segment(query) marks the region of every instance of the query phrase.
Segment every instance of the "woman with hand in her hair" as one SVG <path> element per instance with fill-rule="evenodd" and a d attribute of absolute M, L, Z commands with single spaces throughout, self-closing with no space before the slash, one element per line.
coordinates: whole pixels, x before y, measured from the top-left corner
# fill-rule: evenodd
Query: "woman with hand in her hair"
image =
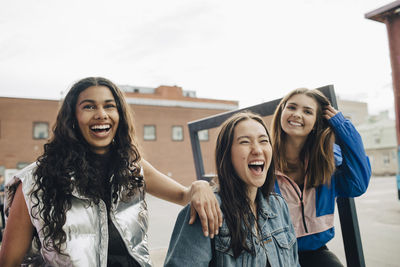
<path fill-rule="evenodd" d="M 267 129 L 261 117 L 249 112 L 241 112 L 234 115 L 223 123 L 217 140 L 215 153 L 216 160 L 218 191 L 217 196 L 219 200 L 224 219 L 218 235 L 213 239 L 203 236 L 200 224 L 195 222 L 192 226 L 185 223 L 190 214 L 189 205 L 179 213 L 171 239 L 164 266 L 279 266 L 283 267 L 298 266 L 297 244 L 287 205 L 282 197 L 272 192 L 274 184 L 274 164 L 272 160 L 272 149 Z"/>
<path fill-rule="evenodd" d="M 159 172 L 141 157 L 136 141 L 131 112 L 122 93 L 117 86 L 107 79 L 98 77 L 89 77 L 75 83 L 66 96 L 58 114 L 51 139 L 44 147 L 44 152 L 37 161 L 19 172 L 6 187 L 8 195 L 6 206 L 8 219 L 0 252 L 0 266 L 14 266 L 23 263 L 51 266 L 151 266 L 147 241 L 148 213 L 144 197 L 145 191 L 165 200 L 184 205 L 191 200 L 200 217 L 205 234 L 215 234 L 222 219 L 217 201 L 209 185 L 203 181 L 196 181 L 188 189 Z M 196 217 L 192 216 L 190 224 Z"/>
<path fill-rule="evenodd" d="M 272 134 L 277 180 L 275 190 L 283 196 L 288 204 L 290 213 L 297 237 L 299 249 L 299 259 L 301 266 L 322 266 L 326 267 L 337 266 L 343 266 L 335 255 L 326 247 L 326 243 L 334 237 L 334 212 L 336 196 L 349 197 L 357 197 L 364 193 L 367 189 L 371 173 L 369 161 L 365 153 L 362 141 L 360 136 L 350 121 L 332 107 L 328 99 L 317 90 L 298 89 L 291 92 L 282 99 L 275 112 L 272 123 Z"/>

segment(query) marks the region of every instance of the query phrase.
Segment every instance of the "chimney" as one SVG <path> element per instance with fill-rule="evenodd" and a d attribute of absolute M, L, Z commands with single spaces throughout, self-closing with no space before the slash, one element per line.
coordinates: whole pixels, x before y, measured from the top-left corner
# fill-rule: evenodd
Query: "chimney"
<path fill-rule="evenodd" d="M 162 96 L 164 98 L 182 98 L 183 96 L 183 92 L 181 87 L 175 86 L 159 86 L 159 87 L 155 89 L 155 94 L 158 95 Z"/>

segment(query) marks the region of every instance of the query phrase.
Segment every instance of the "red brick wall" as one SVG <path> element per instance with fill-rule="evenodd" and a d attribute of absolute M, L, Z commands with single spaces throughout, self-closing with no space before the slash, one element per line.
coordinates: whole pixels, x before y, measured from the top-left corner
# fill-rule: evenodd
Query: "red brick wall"
<path fill-rule="evenodd" d="M 193 159 L 187 123 L 191 121 L 217 114 L 226 111 L 220 110 L 171 107 L 133 105 L 136 132 L 143 156 L 147 160 L 154 165 L 157 169 L 166 174 L 170 173 L 172 177 L 182 184 L 187 185 L 196 179 Z M 16 168 L 17 162 L 33 162 L 43 151 L 43 146 L 47 140 L 33 140 L 33 122 L 49 122 L 50 133 L 56 118 L 60 101 L 11 98 L 0 97 L 0 165 L 9 168 Z M 213 155 L 215 145 L 216 131 L 212 129 L 209 133 L 209 141 L 202 141 L 201 145 L 206 173 L 214 172 L 213 163 L 214 159 Z M 143 127 L 145 125 L 156 125 L 156 141 L 143 141 Z M 172 141 L 171 129 L 173 125 L 182 125 L 184 132 L 184 141 Z"/>
<path fill-rule="evenodd" d="M 223 112 L 223 110 L 197 109 L 174 107 L 167 107 L 147 106 L 133 105 L 135 120 L 136 131 L 139 143 L 142 149 L 142 153 L 144 158 L 154 165 L 157 169 L 166 174 L 170 173 L 174 179 L 186 185 L 196 179 L 190 140 L 189 131 L 187 125 L 188 122 L 206 117 Z M 201 147 L 203 154 L 206 173 L 213 171 L 213 162 L 214 158 L 210 156 L 210 150 L 212 155 L 215 145 L 216 135 L 215 130 L 209 130 L 209 141 L 201 141 Z M 143 141 L 143 126 L 151 124 L 156 125 L 156 141 Z M 171 127 L 175 125 L 183 125 L 184 141 L 172 141 Z"/>
<path fill-rule="evenodd" d="M 0 166 L 4 166 L 7 168 L 16 168 L 16 164 L 19 162 L 33 162 L 43 151 L 43 146 L 47 140 L 37 140 L 33 139 L 33 122 L 48 122 L 50 131 L 55 121 L 59 103 L 57 101 L 28 99 L 10 98 L 0 98 Z"/>

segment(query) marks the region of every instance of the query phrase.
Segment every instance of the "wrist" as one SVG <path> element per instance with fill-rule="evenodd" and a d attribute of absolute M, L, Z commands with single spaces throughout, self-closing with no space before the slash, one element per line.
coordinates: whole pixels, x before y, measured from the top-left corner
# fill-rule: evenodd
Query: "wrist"
<path fill-rule="evenodd" d="M 197 180 L 193 182 L 192 183 L 190 187 L 191 191 L 192 194 L 199 190 L 201 190 L 201 189 L 209 186 L 209 183 L 207 181 L 203 180 Z"/>
<path fill-rule="evenodd" d="M 193 195 L 197 193 L 197 192 L 201 192 L 203 188 L 209 187 L 209 185 L 207 181 L 201 180 L 197 180 L 193 182 L 192 183 L 187 189 L 187 201 L 191 201 L 193 197 Z"/>

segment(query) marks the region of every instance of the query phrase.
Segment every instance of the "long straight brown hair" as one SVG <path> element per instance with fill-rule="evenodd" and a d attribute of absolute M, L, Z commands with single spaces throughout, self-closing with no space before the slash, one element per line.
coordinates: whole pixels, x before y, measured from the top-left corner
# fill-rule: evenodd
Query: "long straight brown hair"
<path fill-rule="evenodd" d="M 281 101 L 275 111 L 272 122 L 272 141 L 274 154 L 275 164 L 278 170 L 284 173 L 289 170 L 288 162 L 286 156 L 285 149 L 287 134 L 282 130 L 281 119 L 282 113 L 289 99 L 295 95 L 302 94 L 314 99 L 317 104 L 316 121 L 313 129 L 307 137 L 299 156 L 303 169 L 307 178 L 307 188 L 316 187 L 322 184 L 330 184 L 331 177 L 335 169 L 333 147 L 334 137 L 334 133 L 328 122 L 323 116 L 323 108 L 330 104 L 329 100 L 318 90 L 312 90 L 304 88 L 300 88 L 292 91 L 285 96 Z"/>
<path fill-rule="evenodd" d="M 254 220 L 250 207 L 250 201 L 247 196 L 247 186 L 242 180 L 236 172 L 233 166 L 231 158 L 231 150 L 233 142 L 235 128 L 240 122 L 248 120 L 253 120 L 261 124 L 265 129 L 269 138 L 268 130 L 263 120 L 259 115 L 249 112 L 241 112 L 233 115 L 222 124 L 220 132 L 217 139 L 215 152 L 217 173 L 217 177 L 219 185 L 219 194 L 221 198 L 221 209 L 228 227 L 231 239 L 230 246 L 236 259 L 243 250 L 250 253 L 254 253 L 246 243 L 247 234 L 252 232 L 252 227 Z M 274 162 L 272 158 L 268 171 L 265 182 L 260 188 L 261 193 L 268 199 L 273 190 L 274 180 Z"/>

